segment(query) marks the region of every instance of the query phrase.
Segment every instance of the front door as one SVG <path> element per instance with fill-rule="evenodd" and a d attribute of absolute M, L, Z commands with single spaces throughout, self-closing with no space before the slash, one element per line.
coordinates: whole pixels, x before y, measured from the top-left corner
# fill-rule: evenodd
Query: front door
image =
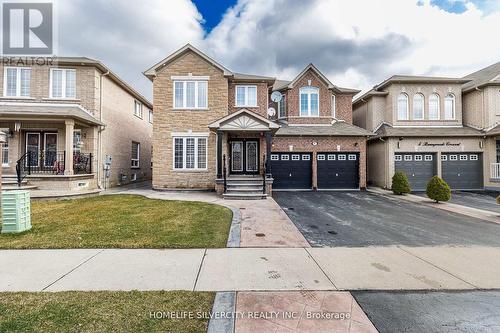
<path fill-rule="evenodd" d="M 236 140 L 230 141 L 230 147 L 231 151 L 230 156 L 230 169 L 231 173 L 236 174 L 259 174 L 259 141 L 250 139 L 242 139 L 240 140 Z"/>
<path fill-rule="evenodd" d="M 57 137 L 58 137 L 57 133 L 45 133 L 44 136 L 44 166 L 49 167 L 55 166 L 54 165 L 57 160 Z"/>
<path fill-rule="evenodd" d="M 32 133 L 28 132 L 27 134 L 26 132 L 26 151 L 30 156 L 30 158 L 26 160 L 26 166 L 28 166 L 28 162 L 32 167 L 37 167 L 39 166 L 41 142 L 40 133 Z"/>

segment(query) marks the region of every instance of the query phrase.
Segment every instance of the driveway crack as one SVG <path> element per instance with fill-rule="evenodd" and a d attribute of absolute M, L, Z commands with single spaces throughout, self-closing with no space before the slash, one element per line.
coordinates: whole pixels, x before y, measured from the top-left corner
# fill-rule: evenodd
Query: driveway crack
<path fill-rule="evenodd" d="M 312 255 L 307 249 L 308 248 L 304 248 L 304 249 L 309 256 L 314 262 L 321 271 L 330 282 L 336 290 L 338 290 L 337 286 L 335 284 L 331 278 L 330 280 L 330 278 L 323 269 Z"/>

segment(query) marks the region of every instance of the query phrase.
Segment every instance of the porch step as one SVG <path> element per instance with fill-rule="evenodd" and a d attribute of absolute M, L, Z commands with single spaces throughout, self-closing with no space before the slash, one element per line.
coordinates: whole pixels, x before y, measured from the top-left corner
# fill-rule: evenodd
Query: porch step
<path fill-rule="evenodd" d="M 233 200 L 252 200 L 265 199 L 267 198 L 267 194 L 263 194 L 262 192 L 258 193 L 247 193 L 233 192 L 229 193 L 230 192 L 222 194 L 224 199 Z"/>
<path fill-rule="evenodd" d="M 228 188 L 241 187 L 253 187 L 251 188 L 261 187 L 263 186 L 262 181 L 260 182 L 244 182 L 241 181 L 237 182 L 227 182 L 227 186 Z"/>
<path fill-rule="evenodd" d="M 25 190 L 35 190 L 39 187 L 32 185 L 26 185 L 26 184 L 19 186 L 18 187 L 16 183 L 15 185 L 11 185 L 3 186 L 2 184 L 2 191 L 6 191 Z"/>
<path fill-rule="evenodd" d="M 262 192 L 263 188 L 262 185 L 253 185 L 255 186 L 249 185 L 228 185 L 227 187 L 227 191 L 240 191 L 249 192 L 247 191 L 254 192 Z"/>

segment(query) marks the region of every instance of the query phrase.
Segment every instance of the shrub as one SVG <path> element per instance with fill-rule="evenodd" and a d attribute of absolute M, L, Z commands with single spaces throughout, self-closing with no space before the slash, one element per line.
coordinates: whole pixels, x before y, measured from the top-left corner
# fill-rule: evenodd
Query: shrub
<path fill-rule="evenodd" d="M 402 194 L 411 192 L 411 188 L 406 174 L 403 172 L 397 171 L 399 172 L 395 172 L 394 176 L 392 178 L 392 190 L 394 194 L 402 195 Z"/>
<path fill-rule="evenodd" d="M 441 201 L 449 201 L 451 197 L 451 191 L 449 186 L 444 180 L 437 176 L 433 176 L 429 182 L 428 181 L 426 193 L 429 198 L 433 200 L 437 203 Z"/>
<path fill-rule="evenodd" d="M 500 196 L 499 194 L 496 198 L 497 204 L 500 204 Z"/>

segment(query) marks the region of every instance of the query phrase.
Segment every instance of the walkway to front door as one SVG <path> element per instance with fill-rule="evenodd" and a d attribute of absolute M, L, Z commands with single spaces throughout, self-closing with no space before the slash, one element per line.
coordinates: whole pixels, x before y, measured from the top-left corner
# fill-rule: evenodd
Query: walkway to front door
<path fill-rule="evenodd" d="M 259 141 L 255 139 L 238 139 L 230 141 L 230 172 L 233 174 L 259 174 Z"/>

